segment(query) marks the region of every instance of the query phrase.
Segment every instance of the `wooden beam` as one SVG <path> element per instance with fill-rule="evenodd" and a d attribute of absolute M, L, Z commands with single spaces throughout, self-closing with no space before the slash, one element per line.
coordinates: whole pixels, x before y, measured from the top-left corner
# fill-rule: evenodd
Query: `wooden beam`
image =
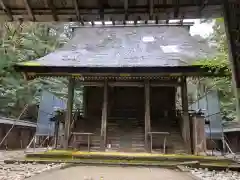
<path fill-rule="evenodd" d="M 23 0 L 26 7 L 26 9 L 28 13 L 28 14 L 30 17 L 32 21 L 36 21 L 35 17 L 29 3 L 29 0 Z"/>
<path fill-rule="evenodd" d="M 201 13 L 207 5 L 208 4 L 208 0 L 201 0 L 201 4 L 200 4 L 199 9 L 200 15 Z"/>
<path fill-rule="evenodd" d="M 117 87 L 115 86 L 120 87 L 144 87 L 144 84 L 141 82 L 109 82 L 108 84 L 110 85 L 108 86 Z"/>
<path fill-rule="evenodd" d="M 59 127 L 60 123 L 58 119 L 56 120 L 55 121 L 55 125 L 54 138 L 54 148 L 57 149 L 58 145 L 59 130 Z"/>
<path fill-rule="evenodd" d="M 0 4 L 2 8 L 9 18 L 11 22 L 12 21 L 14 20 L 12 13 L 9 8 L 5 5 L 4 0 L 0 0 Z"/>
<path fill-rule="evenodd" d="M 112 87 L 118 86 L 121 87 L 144 87 L 144 83 L 142 82 L 121 82 L 115 81 L 117 82 L 108 82 L 108 85 Z M 176 82 L 151 82 L 150 85 L 152 87 L 176 87 L 180 86 L 180 83 Z M 90 86 L 102 87 L 104 86 L 104 82 L 99 82 L 83 81 L 85 82 L 81 82 L 81 85 L 89 87 L 88 86 L 92 87 Z"/>
<path fill-rule="evenodd" d="M 144 90 L 145 96 L 145 149 L 149 151 L 148 137 L 148 133 L 151 131 L 150 116 L 150 85 L 149 80 L 147 80 L 144 82 L 144 86 L 145 92 Z"/>
<path fill-rule="evenodd" d="M 104 4 L 103 0 L 98 0 L 99 10 L 100 20 L 104 20 Z"/>
<path fill-rule="evenodd" d="M 103 100 L 102 113 L 101 130 L 101 138 L 100 147 L 102 151 L 105 151 L 106 145 L 107 124 L 107 113 L 108 109 L 107 111 L 108 97 L 108 84 L 106 80 L 104 84 Z"/>
<path fill-rule="evenodd" d="M 76 81 L 72 78 L 69 78 L 68 89 L 68 94 L 67 107 L 65 123 L 64 138 L 64 149 L 68 149 L 68 145 L 70 133 L 70 129 L 72 117 L 73 104 L 74 94 L 74 81 Z"/>
<path fill-rule="evenodd" d="M 59 21 L 59 19 L 57 15 L 56 9 L 53 3 L 53 0 L 45 0 L 45 3 L 50 10 L 51 10 L 53 19 L 55 21 Z"/>
<path fill-rule="evenodd" d="M 186 77 L 182 77 L 181 84 L 181 92 L 182 102 L 182 106 L 183 112 L 188 114 L 188 103 L 187 88 L 187 84 Z"/>
<path fill-rule="evenodd" d="M 225 25 L 226 33 L 228 40 L 229 59 L 232 71 L 233 83 L 234 87 L 234 91 L 236 99 L 237 120 L 240 120 L 240 47 L 240 38 L 239 40 L 240 34 L 240 26 L 239 11 L 240 13 L 239 1 L 237 0 L 232 1 L 224 0 L 224 21 Z"/>
<path fill-rule="evenodd" d="M 149 84 L 151 85 L 149 86 L 154 87 L 177 87 L 181 84 L 177 83 L 175 83 L 169 82 L 170 83 L 167 82 L 163 83 L 165 82 L 161 83 L 163 82 L 158 83 L 156 82 L 157 83 L 153 82 Z"/>
<path fill-rule="evenodd" d="M 124 0 L 124 13 L 125 11 L 124 23 L 127 19 L 128 21 L 128 9 L 129 1 L 128 0 Z"/>
<path fill-rule="evenodd" d="M 153 15 L 154 5 L 154 1 L 153 0 L 149 0 L 149 19 L 152 20 L 153 20 Z"/>
<path fill-rule="evenodd" d="M 82 17 L 80 20 L 81 25 L 84 26 L 84 19 Z"/>
<path fill-rule="evenodd" d="M 113 26 L 115 26 L 115 20 L 111 17 L 110 21 L 111 21 Z"/>
<path fill-rule="evenodd" d="M 92 81 L 86 82 L 88 81 L 84 82 L 85 81 L 81 82 L 81 85 L 86 86 L 92 86 L 103 87 L 104 86 L 104 82 L 90 82 Z"/>
<path fill-rule="evenodd" d="M 179 6 L 179 0 L 175 0 L 175 4 L 174 13 L 174 18 L 176 18 L 176 20 L 179 16 L 179 8 L 180 4 Z"/>
<path fill-rule="evenodd" d="M 71 19 L 74 20 L 76 15 L 73 4 L 72 8 L 66 7 L 57 7 L 57 2 L 55 6 L 55 0 L 54 2 L 55 7 L 50 8 L 50 6 L 40 7 L 34 7 L 34 12 L 35 16 L 38 21 L 52 21 L 52 16 L 51 16 L 55 10 L 54 20 L 58 19 L 62 21 L 66 21 Z M 144 20 L 149 13 L 149 5 L 139 5 L 133 4 L 130 6 L 128 6 L 128 20 L 134 21 L 136 17 L 140 16 Z M 102 12 L 101 16 L 102 18 L 105 14 L 108 18 L 112 17 L 116 20 L 124 20 L 124 6 L 122 2 L 122 7 L 111 7 L 108 2 L 108 6 L 104 5 L 101 12 Z M 173 8 L 177 7 L 174 3 L 166 4 L 158 3 L 154 1 L 154 14 L 159 16 L 159 20 L 166 19 L 166 13 L 170 11 L 173 15 Z M 185 15 L 186 18 L 191 19 L 200 17 L 199 11 L 196 11 L 196 4 L 192 2 L 189 4 L 181 4 L 178 11 Z M 222 10 L 222 4 L 216 4 L 210 1 L 205 8 L 204 14 L 204 18 L 215 17 L 220 17 Z M 80 14 L 82 16 L 88 21 L 94 20 L 96 21 L 100 19 L 96 15 L 96 10 L 99 6 L 93 6 L 88 8 L 79 6 Z M 14 18 L 20 16 L 25 16 L 26 12 L 25 8 L 15 8 L 13 7 L 8 7 L 11 11 L 12 15 L 14 15 Z M 4 15 L 4 19 L 8 20 L 7 16 Z M 48 0 L 42 0 L 43 2 L 45 1 L 47 2 Z M 172 14 L 169 18 L 173 18 Z M 165 12 L 160 10 L 165 9 Z M 59 14 L 58 18 L 55 16 Z M 8 2 L 6 1 L 2 0 L 4 2 Z M 7 12 L 6 10 L 5 8 L 5 12 Z M 37 18 L 36 13 L 38 16 Z"/>
<path fill-rule="evenodd" d="M 76 14 L 77 20 L 80 21 L 81 19 L 80 12 L 78 4 L 78 0 L 73 0 L 73 2 Z"/>
<path fill-rule="evenodd" d="M 85 117 L 89 116 L 87 115 L 88 111 L 87 113 L 88 109 L 87 106 L 88 108 L 88 94 L 87 90 L 88 88 L 84 86 L 83 89 L 83 116 Z"/>
<path fill-rule="evenodd" d="M 206 143 L 205 126 L 205 120 L 204 116 L 197 114 L 193 114 L 192 117 L 192 124 L 193 128 L 192 129 L 193 135 L 192 140 L 193 152 L 195 155 L 199 155 L 206 152 Z"/>
<path fill-rule="evenodd" d="M 190 119 L 188 109 L 188 99 L 187 86 L 187 82 L 186 77 L 182 77 L 181 86 L 181 98 L 182 102 L 183 118 L 182 116 L 183 123 L 183 127 L 182 132 L 183 130 L 182 134 L 183 132 L 183 138 L 188 148 L 189 152 L 190 153 L 191 153 L 191 149 L 190 132 Z"/>

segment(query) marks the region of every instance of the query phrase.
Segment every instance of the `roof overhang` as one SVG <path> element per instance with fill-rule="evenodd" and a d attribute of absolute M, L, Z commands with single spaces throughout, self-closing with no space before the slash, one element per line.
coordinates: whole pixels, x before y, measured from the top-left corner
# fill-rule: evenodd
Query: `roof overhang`
<path fill-rule="evenodd" d="M 192 66 L 193 62 L 198 59 L 208 58 L 212 58 L 215 52 L 205 42 L 201 42 L 189 35 L 189 33 L 185 28 L 173 26 L 174 27 L 157 26 L 155 25 L 151 27 L 129 27 L 125 28 L 108 26 L 108 28 L 78 28 L 73 38 L 61 48 L 54 51 L 38 59 L 18 64 L 15 68 L 19 71 L 26 72 L 26 75 L 33 74 L 52 76 L 60 75 L 83 74 L 108 74 L 115 75 L 124 73 L 142 76 L 145 74 L 148 76 L 156 75 L 161 76 L 175 75 L 173 76 L 218 76 L 222 74 L 222 70 L 218 71 L 209 68 L 198 66 Z"/>
<path fill-rule="evenodd" d="M 35 128 L 37 127 L 37 123 L 32 122 L 28 121 L 21 120 L 11 119 L 13 118 L 0 117 L 0 124 L 8 124 L 17 126 L 30 127 Z"/>
<path fill-rule="evenodd" d="M 191 66 L 180 66 L 148 67 L 68 67 L 60 66 L 62 67 L 56 66 L 33 66 L 15 65 L 15 69 L 19 72 L 23 72 L 28 80 L 36 77 L 45 76 L 51 77 L 62 76 L 75 76 L 77 77 L 84 76 L 132 76 L 136 77 L 145 76 L 182 76 L 197 77 L 201 76 L 216 77 L 221 77 L 225 76 L 225 68 L 220 69 L 216 69 L 198 66 L 199 65 Z"/>
<path fill-rule="evenodd" d="M 226 133 L 239 132 L 240 132 L 240 127 L 235 127 L 237 128 L 229 128 L 223 129 L 223 132 Z"/>
<path fill-rule="evenodd" d="M 76 21 L 80 22 L 96 20 L 130 20 L 169 19 L 180 19 L 184 18 L 193 19 L 204 17 L 205 18 L 218 17 L 222 16 L 222 0 L 208 0 L 210 1 L 202 0 L 193 0 L 163 1 L 155 1 L 151 0 L 147 1 L 143 0 L 130 1 L 126 0 L 122 1 L 116 0 L 107 1 L 105 0 L 101 1 L 91 0 L 84 0 L 80 1 L 76 0 L 47 1 L 25 0 L 26 1 L 1 0 L 0 4 L 2 8 L 0 15 L 2 21 L 12 21 L 21 19 L 25 21 L 38 21 L 42 22 L 51 21 Z"/>

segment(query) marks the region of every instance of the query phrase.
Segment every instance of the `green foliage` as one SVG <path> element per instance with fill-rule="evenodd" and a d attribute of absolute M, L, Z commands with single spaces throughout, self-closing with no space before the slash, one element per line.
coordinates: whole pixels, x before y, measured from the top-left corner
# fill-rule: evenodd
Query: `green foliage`
<path fill-rule="evenodd" d="M 0 55 L 1 59 L 0 64 L 0 110 L 1 115 L 17 117 L 20 113 L 26 104 L 37 103 L 39 102 L 40 94 L 37 90 L 42 89 L 53 90 L 57 95 L 63 92 L 62 89 L 66 88 L 65 81 L 61 79 L 54 79 L 48 80 L 36 79 L 32 81 L 26 82 L 21 74 L 14 71 L 13 65 L 19 62 L 34 60 L 43 56 L 59 47 L 67 41 L 67 39 L 61 36 L 62 32 L 58 32 L 56 28 L 50 24 L 34 23 L 28 22 L 30 23 L 7 23 L 3 24 L 1 30 L 0 51 Z"/>
<path fill-rule="evenodd" d="M 223 116 L 225 120 L 234 120 L 236 116 L 236 100 L 234 94 L 232 83 L 231 69 L 230 69 L 228 57 L 228 48 L 226 34 L 225 32 L 223 19 L 219 18 L 221 19 L 216 19 L 213 27 L 214 31 L 209 38 L 209 42 L 210 40 L 215 46 L 218 52 L 214 59 L 206 59 L 197 61 L 193 64 L 198 65 L 202 65 L 200 66 L 216 69 L 226 68 L 225 72 L 226 76 L 227 77 L 215 78 L 203 78 L 199 81 L 206 86 L 207 90 L 216 90 L 219 92 L 219 96 L 221 105 L 221 111 Z"/>

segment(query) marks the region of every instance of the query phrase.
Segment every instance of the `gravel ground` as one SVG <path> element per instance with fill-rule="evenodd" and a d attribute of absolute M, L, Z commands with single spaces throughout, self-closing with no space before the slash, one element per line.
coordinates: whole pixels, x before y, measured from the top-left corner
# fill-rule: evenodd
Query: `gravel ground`
<path fill-rule="evenodd" d="M 195 176 L 202 180 L 240 180 L 240 174 L 239 172 L 231 171 L 210 171 L 207 169 L 190 169 L 190 172 Z"/>
<path fill-rule="evenodd" d="M 0 180 L 22 180 L 26 178 L 28 178 L 37 174 L 39 174 L 45 171 L 51 170 L 54 169 L 59 168 L 64 164 L 34 164 L 30 163 L 26 164 L 20 164 L 14 163 L 16 164 L 0 164 Z"/>
<path fill-rule="evenodd" d="M 34 163 L 22 164 L 14 163 L 16 164 L 5 164 L 3 161 L 7 159 L 22 159 L 24 156 L 24 151 L 0 151 L 0 180 L 22 180 L 24 179 L 46 171 L 59 168 L 65 165 L 63 163 L 59 164 L 38 164 Z"/>
<path fill-rule="evenodd" d="M 6 151 L 2 150 L 4 151 L 0 151 L 0 161 L 2 161 L 8 159 L 20 159 L 24 158 L 24 152 L 23 150 L 13 151 Z"/>
<path fill-rule="evenodd" d="M 64 163 L 58 164 L 38 164 L 34 163 L 22 164 L 14 163 L 16 164 L 4 164 L 3 160 L 8 159 L 22 159 L 24 156 L 24 151 L 0 151 L 0 180 L 22 180 L 27 178 L 31 178 L 28 180 L 50 180 L 54 179 L 63 180 L 72 180 L 76 179 L 81 180 L 99 180 L 102 176 L 102 180 L 118 179 L 119 178 L 122 180 L 142 179 L 147 180 L 157 179 L 170 180 L 191 180 L 191 178 L 182 173 L 171 170 L 164 169 L 148 168 L 136 168 L 130 167 L 126 168 L 116 167 L 101 167 L 81 166 L 69 168 L 62 170 L 58 170 L 48 173 L 46 171 L 57 169 L 65 165 Z M 202 180 L 240 180 L 240 173 L 232 171 L 210 171 L 207 169 L 189 169 L 192 174 Z"/>

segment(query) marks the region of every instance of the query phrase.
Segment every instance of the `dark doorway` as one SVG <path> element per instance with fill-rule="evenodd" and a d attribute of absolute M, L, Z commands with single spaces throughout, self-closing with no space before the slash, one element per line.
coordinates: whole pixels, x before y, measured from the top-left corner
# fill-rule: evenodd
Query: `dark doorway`
<path fill-rule="evenodd" d="M 108 106 L 109 110 L 108 121 L 108 146 L 114 149 L 121 151 L 127 151 L 131 150 L 136 151 L 144 147 L 144 88 L 136 87 L 109 87 L 109 102 Z"/>

